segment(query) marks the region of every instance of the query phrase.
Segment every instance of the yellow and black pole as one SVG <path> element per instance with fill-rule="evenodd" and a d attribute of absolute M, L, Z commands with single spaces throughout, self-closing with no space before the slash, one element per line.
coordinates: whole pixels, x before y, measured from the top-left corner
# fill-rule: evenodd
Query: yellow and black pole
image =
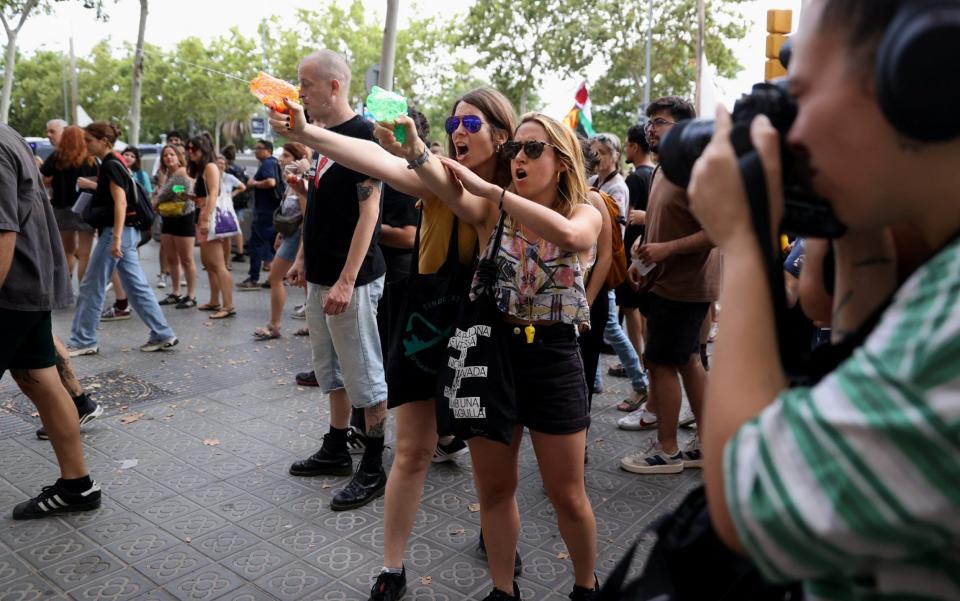
<path fill-rule="evenodd" d="M 780 50 L 785 43 L 792 29 L 792 10 L 768 10 L 767 15 L 766 61 L 765 66 L 765 80 L 769 81 L 786 75 L 786 69 L 779 59 Z"/>

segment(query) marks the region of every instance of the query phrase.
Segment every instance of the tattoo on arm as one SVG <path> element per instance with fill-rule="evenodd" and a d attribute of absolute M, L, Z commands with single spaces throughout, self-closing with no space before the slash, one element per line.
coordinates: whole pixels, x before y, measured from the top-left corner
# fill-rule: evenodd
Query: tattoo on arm
<path fill-rule="evenodd" d="M 374 190 L 378 188 L 380 184 L 379 180 L 368 179 L 357 184 L 357 190 L 358 200 L 361 202 L 368 200 L 373 194 Z"/>

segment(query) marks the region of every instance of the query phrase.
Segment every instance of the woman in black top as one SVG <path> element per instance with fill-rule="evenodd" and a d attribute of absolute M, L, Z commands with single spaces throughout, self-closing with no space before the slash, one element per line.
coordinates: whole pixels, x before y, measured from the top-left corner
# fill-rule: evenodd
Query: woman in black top
<path fill-rule="evenodd" d="M 81 219 L 79 215 L 71 210 L 81 191 L 95 189 L 98 169 L 94 157 L 87 152 L 83 130 L 75 125 L 64 129 L 57 150 L 46 159 L 41 167 L 41 172 L 44 176 L 46 185 L 51 186 L 53 193 L 51 200 L 71 276 L 78 266 L 78 282 L 83 280 L 94 239 L 94 230 Z"/>
<path fill-rule="evenodd" d="M 194 192 L 198 209 L 197 237 L 201 245 L 201 260 L 208 273 L 210 288 L 210 301 L 200 309 L 216 310 L 210 315 L 210 319 L 221 319 L 236 315 L 232 297 L 233 282 L 224 262 L 223 244 L 229 245 L 229 239 L 210 239 L 211 227 L 221 184 L 221 174 L 215 162 L 215 155 L 210 140 L 205 136 L 195 136 L 188 141 L 186 148 L 189 161 L 188 174 L 195 179 Z"/>

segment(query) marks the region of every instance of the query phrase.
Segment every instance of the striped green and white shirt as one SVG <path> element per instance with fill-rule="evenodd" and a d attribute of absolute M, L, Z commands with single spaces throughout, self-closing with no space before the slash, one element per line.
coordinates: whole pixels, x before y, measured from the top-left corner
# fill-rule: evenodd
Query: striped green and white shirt
<path fill-rule="evenodd" d="M 778 581 L 803 579 L 808 598 L 819 600 L 927 600 L 960 599 L 960 303 L 960 241 L 955 241 L 918 270 L 898 291 L 893 302 L 863 346 L 816 387 L 787 390 L 760 415 L 743 426 L 725 448 L 724 463 L 727 502 L 740 540 L 767 578 Z"/>

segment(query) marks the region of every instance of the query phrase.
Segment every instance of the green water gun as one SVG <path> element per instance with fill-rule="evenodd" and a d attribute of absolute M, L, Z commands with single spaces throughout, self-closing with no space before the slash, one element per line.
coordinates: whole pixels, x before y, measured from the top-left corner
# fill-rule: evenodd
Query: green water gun
<path fill-rule="evenodd" d="M 406 98 L 398 94 L 383 89 L 374 85 L 366 101 L 367 109 L 377 122 L 393 122 L 399 117 L 408 115 L 408 107 Z M 406 129 L 398 125 L 394 130 L 395 139 L 402 145 L 405 141 Z"/>

